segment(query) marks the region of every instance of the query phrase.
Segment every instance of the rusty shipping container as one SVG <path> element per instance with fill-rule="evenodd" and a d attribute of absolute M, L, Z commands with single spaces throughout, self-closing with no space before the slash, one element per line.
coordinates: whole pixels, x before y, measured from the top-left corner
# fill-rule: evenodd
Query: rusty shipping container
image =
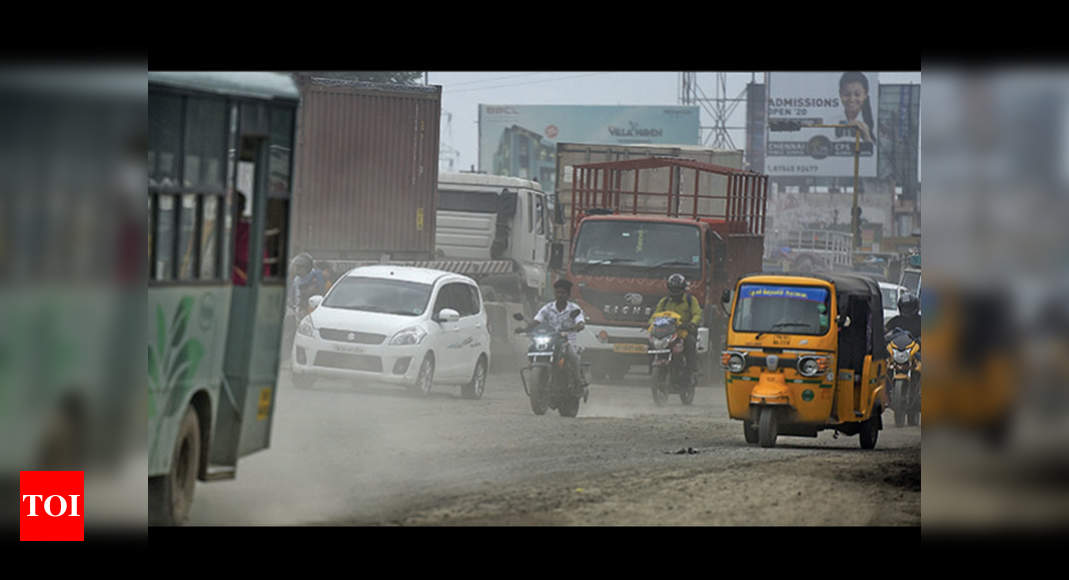
<path fill-rule="evenodd" d="M 317 259 L 361 260 L 365 259 L 424 260 L 434 257 L 441 87 L 382 84 L 297 75 L 300 98 L 292 237 L 293 253 L 309 252 Z"/>

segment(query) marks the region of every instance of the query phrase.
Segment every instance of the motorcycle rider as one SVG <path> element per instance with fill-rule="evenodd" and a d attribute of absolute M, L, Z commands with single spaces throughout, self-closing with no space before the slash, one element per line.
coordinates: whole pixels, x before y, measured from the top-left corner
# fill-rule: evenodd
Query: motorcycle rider
<path fill-rule="evenodd" d="M 572 282 L 563 278 L 554 283 L 555 300 L 544 305 L 527 325 L 516 330 L 517 333 L 527 332 L 541 324 L 547 324 L 558 332 L 567 332 L 568 346 L 564 351 L 565 363 L 569 369 L 575 382 L 585 389 L 588 385 L 581 367 L 577 342 L 577 333 L 585 328 L 585 318 L 581 308 L 575 303 L 569 300 L 572 286 Z M 573 310 L 580 311 L 572 323 L 569 314 Z"/>
<path fill-rule="evenodd" d="M 919 313 L 919 300 L 911 292 L 905 291 L 900 296 L 897 304 L 900 313 L 886 322 L 885 329 L 889 331 L 897 327 L 907 331 L 919 342 L 921 338 L 921 317 Z"/>
<path fill-rule="evenodd" d="M 680 315 L 683 329 L 687 330 L 687 335 L 684 339 L 684 355 L 686 360 L 687 370 L 693 382 L 697 376 L 698 370 L 697 366 L 698 362 L 696 348 L 697 328 L 702 319 L 702 309 L 696 298 L 691 294 L 686 292 L 687 284 L 685 277 L 679 273 L 674 273 L 668 277 L 666 283 L 668 294 L 658 302 L 648 323 L 653 324 L 654 315 L 658 312 L 665 311 L 673 311 Z"/>
<path fill-rule="evenodd" d="M 291 272 L 294 274 L 290 297 L 290 306 L 296 310 L 298 321 L 309 313 L 308 300 L 311 296 L 326 294 L 326 282 L 321 272 L 315 267 L 313 258 L 308 253 L 301 253 L 291 260 Z"/>

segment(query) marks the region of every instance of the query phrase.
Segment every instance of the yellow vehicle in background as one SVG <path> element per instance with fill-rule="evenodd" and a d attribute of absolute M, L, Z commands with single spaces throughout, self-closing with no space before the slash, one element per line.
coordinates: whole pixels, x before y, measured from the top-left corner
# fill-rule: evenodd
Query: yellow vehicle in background
<path fill-rule="evenodd" d="M 886 393 L 887 352 L 885 348 L 881 294 L 877 282 L 862 276 L 846 274 L 811 274 L 803 276 L 787 275 L 753 275 L 738 280 L 733 297 L 725 291 L 722 302 L 731 302 L 726 348 L 722 355 L 729 417 L 743 421 L 745 440 L 773 448 L 779 435 L 815 437 L 819 431 L 829 429 L 848 435 L 859 435 L 861 448 L 874 449 L 882 423 L 881 414 L 889 404 Z"/>

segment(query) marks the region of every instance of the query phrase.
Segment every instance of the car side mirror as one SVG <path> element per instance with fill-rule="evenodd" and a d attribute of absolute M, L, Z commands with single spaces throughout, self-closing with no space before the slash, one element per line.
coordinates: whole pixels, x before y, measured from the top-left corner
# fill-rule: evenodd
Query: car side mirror
<path fill-rule="evenodd" d="M 850 326 L 851 320 L 849 316 L 843 315 L 839 315 L 836 319 L 837 324 L 842 328 L 846 328 Z"/>
<path fill-rule="evenodd" d="M 314 310 L 323 302 L 324 298 L 322 295 L 311 296 L 308 300 L 309 310 Z"/>
<path fill-rule="evenodd" d="M 520 313 L 515 313 L 512 318 L 518 321 L 522 321 L 524 320 L 524 316 Z"/>
<path fill-rule="evenodd" d="M 453 309 L 445 308 L 440 311 L 437 316 L 437 322 L 457 322 L 460 317 L 459 312 Z"/>

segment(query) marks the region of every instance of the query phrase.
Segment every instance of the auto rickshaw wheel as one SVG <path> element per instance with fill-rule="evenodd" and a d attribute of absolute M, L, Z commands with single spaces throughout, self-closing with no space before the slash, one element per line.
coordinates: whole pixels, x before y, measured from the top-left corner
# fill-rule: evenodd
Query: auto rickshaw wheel
<path fill-rule="evenodd" d="M 761 447 L 770 448 L 775 446 L 776 441 L 778 434 L 778 426 L 775 408 L 766 406 L 761 408 L 759 417 L 758 440 Z"/>
<path fill-rule="evenodd" d="M 859 441 L 862 449 L 874 449 L 877 442 L 879 430 L 877 425 L 878 415 L 874 412 L 870 418 L 861 423 L 861 427 L 859 433 Z M 897 422 L 897 414 L 896 419 Z"/>
<path fill-rule="evenodd" d="M 758 443 L 758 434 L 754 424 L 752 421 L 744 420 L 743 422 L 743 426 L 745 441 L 749 444 L 754 444 Z"/>

